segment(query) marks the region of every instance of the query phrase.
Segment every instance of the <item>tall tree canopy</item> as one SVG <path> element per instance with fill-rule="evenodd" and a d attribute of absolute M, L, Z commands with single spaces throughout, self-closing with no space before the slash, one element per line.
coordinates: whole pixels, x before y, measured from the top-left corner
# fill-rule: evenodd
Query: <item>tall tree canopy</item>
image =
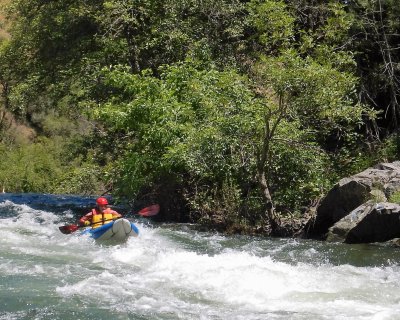
<path fill-rule="evenodd" d="M 52 183 L 29 184 L 42 169 L 39 165 L 25 171 L 24 183 L 15 184 L 15 190 L 71 192 L 93 191 L 96 183 L 120 196 L 158 198 L 173 218 L 217 223 L 227 228 L 237 225 L 268 225 L 278 234 L 282 215 L 289 212 L 298 213 L 322 194 L 339 177 L 364 167 L 381 157 L 389 158 L 398 155 L 395 138 L 379 143 L 397 129 L 399 118 L 398 83 L 398 7 L 394 1 L 217 0 L 213 1 L 186 0 L 182 1 L 137 0 L 77 1 L 16 0 L 9 3 L 7 14 L 10 20 L 10 38 L 2 40 L 0 51 L 0 80 L 2 91 L 2 109 L 35 128 L 39 138 L 34 142 L 39 161 L 50 168 Z M 6 144 L 3 138 L 2 149 L 18 168 L 25 146 Z M 377 130 L 379 112 L 387 125 L 384 130 Z M 0 181 L 10 181 L 10 175 L 2 174 Z M 46 148 L 52 151 L 46 157 L 42 156 Z M 61 148 L 54 147 L 53 141 L 61 142 Z"/>

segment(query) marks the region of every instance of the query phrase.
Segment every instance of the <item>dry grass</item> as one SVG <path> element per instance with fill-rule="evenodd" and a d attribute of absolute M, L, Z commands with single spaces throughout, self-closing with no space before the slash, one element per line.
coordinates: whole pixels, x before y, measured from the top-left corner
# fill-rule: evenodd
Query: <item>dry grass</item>
<path fill-rule="evenodd" d="M 34 130 L 23 124 L 18 122 L 15 118 L 11 112 L 5 110 L 3 101 L 0 98 L 0 134 L 6 133 L 12 140 L 19 144 L 23 144 L 30 143 L 34 139 L 36 134 Z M 10 38 L 10 35 L 7 31 L 8 24 L 5 18 L 5 8 L 13 0 L 0 0 L 0 40 Z"/>
<path fill-rule="evenodd" d="M 0 134 L 7 135 L 9 139 L 13 141 L 17 144 L 27 144 L 32 142 L 36 136 L 36 132 L 31 128 L 17 121 L 12 113 L 8 111 L 1 107 L 0 108 Z"/>
<path fill-rule="evenodd" d="M 9 38 L 10 36 L 10 34 L 6 31 L 7 23 L 6 25 L 4 10 L 7 5 L 12 1 L 10 0 L 0 0 L 0 39 Z"/>

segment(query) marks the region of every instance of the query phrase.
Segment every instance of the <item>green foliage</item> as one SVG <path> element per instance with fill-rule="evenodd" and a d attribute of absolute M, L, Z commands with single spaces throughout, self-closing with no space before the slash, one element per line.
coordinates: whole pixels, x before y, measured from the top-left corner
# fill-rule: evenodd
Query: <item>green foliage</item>
<path fill-rule="evenodd" d="M 187 201 L 193 205 L 193 209 L 202 212 L 209 210 L 215 205 L 214 201 L 226 204 L 226 211 L 237 214 L 229 209 L 239 208 L 240 203 L 222 200 L 232 198 L 225 182 L 238 186 L 240 195 L 240 186 L 248 183 L 248 176 L 254 169 L 254 155 L 255 149 L 252 143 L 252 136 L 261 117 L 255 113 L 260 106 L 252 103 L 254 96 L 245 77 L 241 77 L 233 71 L 220 72 L 214 69 L 204 70 L 199 69 L 191 61 L 163 68 L 160 79 L 146 72 L 140 75 L 133 75 L 122 69 L 105 72 L 105 82 L 115 94 L 95 112 L 111 132 L 122 132 L 125 143 L 126 154 L 119 162 L 118 186 L 121 193 L 128 195 L 136 194 L 142 189 L 167 180 L 177 181 L 186 189 Z M 200 186 L 213 186 L 214 191 L 210 193 Z M 254 125 L 248 124 L 249 117 Z"/>
<path fill-rule="evenodd" d="M 256 160 L 262 140 L 266 114 L 278 108 L 273 98 L 255 97 L 250 80 L 232 71 L 218 71 L 212 68 L 203 70 L 195 63 L 188 61 L 161 69 L 161 77 L 157 78 L 148 72 L 138 75 L 131 74 L 122 68 L 104 71 L 105 84 L 115 95 L 96 110 L 96 115 L 111 132 L 122 132 L 125 143 L 126 154 L 119 160 L 119 191 L 126 194 L 136 194 L 144 187 L 148 188 L 167 179 L 177 181 L 186 187 L 189 202 L 200 212 L 198 198 L 202 201 L 203 209 L 211 206 L 214 200 L 227 198 L 226 180 L 243 195 L 252 191 L 248 188 L 249 182 L 254 185 L 257 168 Z M 347 110 L 352 107 L 346 95 L 348 88 L 329 79 L 335 72 L 325 75 L 329 68 L 318 70 L 319 65 L 307 64 L 301 68 L 299 63 L 279 72 L 278 68 L 268 75 L 277 92 L 283 91 L 280 86 L 290 86 L 290 90 L 285 93 L 291 108 L 278 123 L 278 129 L 272 140 L 271 157 L 268 170 L 271 188 L 280 207 L 289 210 L 298 208 L 309 200 L 319 196 L 331 182 L 327 173 L 329 158 L 317 144 L 320 134 L 329 130 L 329 122 L 335 130 L 341 120 L 344 124 L 340 128 L 349 128 L 350 124 L 357 123 L 362 110 Z M 326 92 L 324 80 L 320 82 L 320 87 L 315 83 L 321 74 L 333 86 Z M 236 208 L 248 208 L 247 198 L 243 197 L 239 203 L 234 202 Z M 206 192 L 202 186 L 207 186 L 215 192 Z M 326 127 L 316 128 L 323 120 Z M 309 82 L 301 81 L 309 75 Z M 310 119 L 304 115 L 314 116 L 315 120 Z M 272 115 L 269 121 L 277 121 Z M 296 112 L 298 121 L 293 120 Z"/>
<path fill-rule="evenodd" d="M 6 71 L 2 78 L 7 82 L 9 92 L 6 92 L 10 103 L 7 107 L 21 117 L 29 119 L 34 113 L 57 108 L 72 117 L 79 113 L 78 104 L 88 93 L 88 88 L 92 89 L 92 85 L 95 80 L 94 72 L 98 69 L 98 62 L 94 62 L 93 57 L 98 48 L 95 36 L 97 29 L 94 16 L 99 7 L 96 2 L 62 1 L 53 1 L 46 3 L 39 1 L 16 0 L 9 3 L 8 14 L 12 22 L 10 28 L 11 37 L 4 49 L 4 55 L 0 54 L 0 60 Z M 100 59 L 100 54 L 96 58 Z"/>
<path fill-rule="evenodd" d="M 38 192 L 49 193 L 54 192 L 59 193 L 92 194 L 98 192 L 103 185 L 101 180 L 102 172 L 95 164 L 86 163 L 80 159 L 73 161 L 68 158 L 68 151 L 66 143 L 60 138 L 55 139 L 41 138 L 37 143 L 8 147 L 4 144 L 0 144 L 0 152 L 2 159 L 0 166 L 0 188 L 8 192 Z"/>
<path fill-rule="evenodd" d="M 394 161 L 398 161 L 400 158 L 400 134 L 396 133 L 398 134 L 395 134 L 391 135 L 384 140 L 382 144 L 380 144 L 378 148 L 377 161 L 390 162 Z"/>
<path fill-rule="evenodd" d="M 53 156 L 60 153 L 57 146 L 50 141 L 44 140 L 42 142 L 25 146 L 21 146 L 8 150 L 3 144 L 1 147 L 2 161 L 0 165 L 0 182 L 2 187 L 9 192 L 45 192 L 53 189 L 57 178 L 60 173 L 60 160 Z"/>
<path fill-rule="evenodd" d="M 233 181 L 224 181 L 221 186 L 207 186 L 196 190 L 196 192 L 191 194 L 186 193 L 185 196 L 191 208 L 191 219 L 200 223 L 208 225 L 212 228 L 219 227 L 225 230 L 234 228 L 236 226 L 248 223 L 245 218 L 239 214 L 243 212 L 243 197 L 241 188 L 231 182 Z"/>
<path fill-rule="evenodd" d="M 274 195 L 275 203 L 279 211 L 298 211 L 302 206 L 306 206 L 313 200 L 321 197 L 324 193 L 333 183 L 331 179 L 333 173 L 331 168 L 328 154 L 315 143 L 316 138 L 312 132 L 307 132 L 301 129 L 301 123 L 294 121 L 289 122 L 283 121 L 273 141 L 271 149 L 271 161 L 268 170 L 270 178 L 272 191 Z"/>
<path fill-rule="evenodd" d="M 375 166 L 377 163 L 398 161 L 400 157 L 400 142 L 398 134 L 394 134 L 379 142 L 369 143 L 365 143 L 360 146 L 360 139 L 359 135 L 354 134 L 350 135 L 347 135 L 345 143 L 346 147 L 339 150 L 331 155 L 331 162 L 333 163 L 333 167 L 336 174 L 334 178 L 337 180 L 344 176 L 348 176 L 353 175 L 362 171 L 369 167 Z"/>
<path fill-rule="evenodd" d="M 338 71 L 330 65 L 324 65 L 319 63 L 311 58 L 303 59 L 293 51 L 287 51 L 277 58 L 267 57 L 263 57 L 261 62 L 257 67 L 257 71 L 264 83 L 272 87 L 278 95 L 283 96 L 294 113 L 292 116 L 300 120 L 304 126 L 313 130 L 317 130 L 325 135 L 334 130 L 354 129 L 354 125 L 361 124 L 363 114 L 370 110 L 363 106 L 355 103 L 355 91 L 356 79 L 352 74 Z"/>
<path fill-rule="evenodd" d="M 258 40 L 266 50 L 272 53 L 290 47 L 294 40 L 294 18 L 287 9 L 287 7 L 284 1 L 258 0 L 251 0 L 248 6 L 249 10 L 249 16 L 250 24 L 255 27 L 259 36 Z"/>
<path fill-rule="evenodd" d="M 400 110 L 399 97 L 400 93 L 399 78 L 399 70 L 398 66 L 400 62 L 399 48 L 400 40 L 400 24 L 398 18 L 400 14 L 400 8 L 397 1 L 391 0 L 386 1 L 364 1 L 354 2 L 349 8 L 357 18 L 350 31 L 348 37 L 352 37 L 352 44 L 353 50 L 356 54 L 357 68 L 357 72 L 360 76 L 362 85 L 359 89 L 360 100 L 382 111 L 383 125 L 384 129 L 380 129 L 387 135 L 398 129 L 400 118 Z M 380 134 L 374 126 L 370 126 L 371 132 Z"/>
<path fill-rule="evenodd" d="M 132 71 L 136 73 L 149 68 L 155 71 L 163 64 L 170 64 L 184 59 L 188 56 L 196 57 L 207 56 L 214 61 L 225 64 L 235 62 L 234 53 L 238 50 L 245 25 L 244 18 L 244 6 L 241 1 L 234 0 L 228 1 L 221 0 L 205 1 L 194 0 L 176 1 L 155 1 L 143 0 L 132 2 L 117 0 L 112 0 L 104 2 L 104 11 L 100 21 L 101 27 L 105 32 L 104 41 L 112 46 L 107 46 L 115 58 L 114 63 L 123 63 L 127 61 Z M 123 49 L 116 53 L 115 48 Z"/>
<path fill-rule="evenodd" d="M 128 174 L 127 180 L 131 180 L 135 172 L 139 172 L 146 177 L 148 181 L 152 181 L 151 177 L 175 171 L 187 170 L 204 178 L 222 179 L 231 172 L 238 158 L 236 154 L 240 148 L 238 137 L 246 116 L 252 115 L 245 112 L 253 96 L 241 77 L 232 72 L 219 73 L 215 70 L 205 71 L 198 71 L 189 63 L 169 67 L 165 69 L 160 80 L 146 73 L 140 76 L 116 71 L 110 72 L 107 84 L 116 84 L 115 90 L 120 90 L 122 97 L 130 96 L 129 102 L 123 103 L 114 97 L 111 102 L 105 104 L 96 113 L 111 129 L 124 131 L 128 137 L 132 148 L 129 152 L 128 168 L 124 169 Z M 125 180 L 124 185 L 130 185 Z"/>
<path fill-rule="evenodd" d="M 396 203 L 400 204 L 400 191 L 396 191 L 398 192 L 393 192 L 395 193 L 391 194 L 388 200 L 389 202 Z"/>
<path fill-rule="evenodd" d="M 52 188 L 52 192 L 56 193 L 67 194 L 97 194 L 102 193 L 101 189 L 102 185 L 102 170 L 97 165 L 93 164 L 87 164 L 83 163 L 78 167 L 67 168 L 69 169 L 58 177 L 57 178 L 57 184 Z"/>
<path fill-rule="evenodd" d="M 368 140 L 361 134 L 366 123 L 370 132 L 380 110 L 386 110 L 395 123 L 398 117 L 398 32 L 398 8 L 395 1 L 386 1 L 381 8 L 377 2 L 336 1 L 206 0 L 163 1 L 153 0 L 61 1 L 17 0 L 11 2 L 8 9 L 10 38 L 0 43 L 0 67 L 1 110 L 12 111 L 18 120 L 37 129 L 38 139 L 30 145 L 11 143 L 10 134 L 2 127 L 1 147 L 0 182 L 10 191 L 88 193 L 111 188 L 130 198 L 141 192 L 159 190 L 172 185 L 195 217 L 203 221 L 228 225 L 257 223 L 263 220 L 266 192 L 262 193 L 260 174 L 265 176 L 267 187 L 279 212 L 294 212 L 323 194 L 335 180 L 379 161 L 399 159 L 398 136 L 378 141 Z"/>

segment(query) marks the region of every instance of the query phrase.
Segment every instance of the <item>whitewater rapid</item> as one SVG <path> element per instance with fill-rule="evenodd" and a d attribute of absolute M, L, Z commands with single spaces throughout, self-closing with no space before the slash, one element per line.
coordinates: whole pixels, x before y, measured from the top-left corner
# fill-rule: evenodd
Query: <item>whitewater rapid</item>
<path fill-rule="evenodd" d="M 65 235 L 58 230 L 58 226 L 75 221 L 75 213 L 71 210 L 34 209 L 28 204 L 17 204 L 7 199 L 0 203 L 0 319 L 244 319 L 400 319 L 400 273 L 398 248 L 376 245 L 355 246 L 289 239 L 268 239 L 256 237 L 228 236 L 198 231 L 191 225 L 155 224 L 142 218 L 133 220 L 140 230 L 140 236 L 118 245 L 103 245 L 77 234 Z"/>

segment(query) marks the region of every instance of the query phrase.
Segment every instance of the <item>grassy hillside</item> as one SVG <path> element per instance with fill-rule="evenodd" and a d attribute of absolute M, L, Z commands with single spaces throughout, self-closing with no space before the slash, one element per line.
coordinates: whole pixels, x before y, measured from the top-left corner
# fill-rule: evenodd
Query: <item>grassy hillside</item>
<path fill-rule="evenodd" d="M 13 114 L 3 109 L 3 101 L 0 100 L 0 127 L 1 141 L 11 140 L 19 144 L 22 143 L 26 143 L 32 140 L 35 135 L 34 130 L 24 125 L 18 123 L 15 119 Z M 7 31 L 8 24 L 5 17 L 5 9 L 11 0 L 0 0 L 0 39 L 7 39 L 11 36 Z"/>
<path fill-rule="evenodd" d="M 5 15 L 4 10 L 6 6 L 10 3 L 10 0 L 0 0 L 0 39 L 8 38 L 10 36 L 8 32 L 6 30 L 7 24 L 6 26 Z"/>

